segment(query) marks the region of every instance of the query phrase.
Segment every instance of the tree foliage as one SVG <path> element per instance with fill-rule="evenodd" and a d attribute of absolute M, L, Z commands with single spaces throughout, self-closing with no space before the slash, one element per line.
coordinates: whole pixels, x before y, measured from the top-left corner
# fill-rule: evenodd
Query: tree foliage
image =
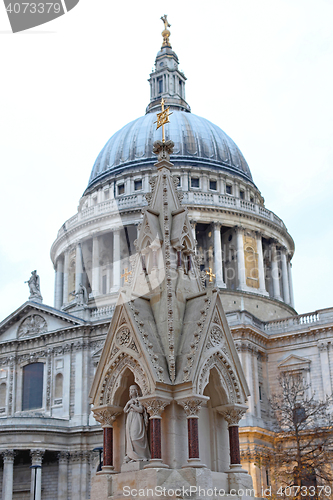
<path fill-rule="evenodd" d="M 274 471 L 274 475 L 277 483 L 287 486 L 313 486 L 330 483 L 333 479 L 331 464 L 332 460 L 333 440 L 333 427 L 332 410 L 333 398 L 328 396 L 323 400 L 318 400 L 315 394 L 310 394 L 309 387 L 305 383 L 301 374 L 292 374 L 284 373 L 279 378 L 281 389 L 280 393 L 273 395 L 270 402 L 274 420 L 275 439 L 272 450 L 268 451 L 268 460 Z"/>

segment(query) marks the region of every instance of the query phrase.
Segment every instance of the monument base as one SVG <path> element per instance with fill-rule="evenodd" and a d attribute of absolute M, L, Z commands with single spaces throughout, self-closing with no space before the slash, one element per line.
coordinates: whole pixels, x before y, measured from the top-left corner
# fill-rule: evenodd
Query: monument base
<path fill-rule="evenodd" d="M 109 474 L 97 475 L 92 478 L 91 499 L 97 500 L 124 500 L 124 498 L 135 500 L 139 497 L 154 500 L 159 500 L 163 498 L 191 498 L 191 500 L 203 500 L 209 498 L 215 498 L 226 497 L 225 500 L 244 500 L 255 496 L 250 474 L 227 472 L 229 473 L 213 472 L 207 468 L 188 467 L 179 469 L 173 469 L 161 467 L 147 468 L 140 468 L 145 462 L 136 462 L 122 465 L 132 465 L 132 470 L 125 472 L 122 466 L 122 472 L 118 474 Z M 215 488 L 217 494 L 213 494 Z M 137 468 L 134 470 L 135 463 Z"/>

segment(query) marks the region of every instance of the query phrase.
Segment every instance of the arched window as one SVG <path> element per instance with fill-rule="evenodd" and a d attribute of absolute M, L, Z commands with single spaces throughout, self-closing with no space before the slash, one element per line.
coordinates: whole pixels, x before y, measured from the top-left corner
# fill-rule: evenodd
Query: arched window
<path fill-rule="evenodd" d="M 4 408 L 6 405 L 6 383 L 1 383 L 0 388 L 0 408 Z"/>
<path fill-rule="evenodd" d="M 23 382 L 22 405 L 22 410 L 29 410 L 33 409 L 42 408 L 43 404 L 43 363 L 31 363 L 33 364 L 26 365 L 23 369 Z"/>
<path fill-rule="evenodd" d="M 63 395 L 63 375 L 60 373 L 58 373 L 55 378 L 55 390 L 54 394 L 55 400 L 55 404 L 61 404 Z"/>

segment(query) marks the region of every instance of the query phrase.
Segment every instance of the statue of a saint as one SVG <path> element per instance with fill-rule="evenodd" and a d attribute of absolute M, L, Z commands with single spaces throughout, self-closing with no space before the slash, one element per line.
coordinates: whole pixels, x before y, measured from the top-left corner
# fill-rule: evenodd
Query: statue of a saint
<path fill-rule="evenodd" d="M 80 282 L 78 290 L 75 292 L 71 292 L 70 294 L 75 296 L 76 297 L 77 305 L 83 306 L 87 304 L 88 300 L 88 296 L 86 288 Z"/>
<path fill-rule="evenodd" d="M 126 404 L 124 408 L 124 412 L 127 413 L 126 426 L 126 455 L 123 463 L 139 461 L 148 461 L 150 458 L 150 453 L 147 434 L 148 415 L 145 409 L 138 399 L 139 395 L 139 389 L 137 385 L 132 385 L 129 389 L 130 400 Z"/>
<path fill-rule="evenodd" d="M 39 275 L 38 275 L 36 270 L 35 270 L 31 272 L 31 276 L 28 281 L 25 281 L 25 283 L 28 283 L 30 293 L 29 300 L 38 298 L 36 299 L 42 300 L 42 296 L 40 290 L 40 280 Z"/>

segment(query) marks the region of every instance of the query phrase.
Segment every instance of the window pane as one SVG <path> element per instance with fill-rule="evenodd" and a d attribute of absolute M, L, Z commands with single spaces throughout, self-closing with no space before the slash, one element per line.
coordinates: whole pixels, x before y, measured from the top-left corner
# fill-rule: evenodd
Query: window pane
<path fill-rule="evenodd" d="M 217 190 L 217 181 L 211 180 L 210 181 L 210 189 L 213 190 Z"/>
<path fill-rule="evenodd" d="M 199 188 L 199 178 L 191 178 L 191 187 L 194 188 Z"/>
<path fill-rule="evenodd" d="M 43 363 L 34 363 L 28 365 L 23 368 L 23 387 L 22 408 L 23 410 L 36 409 L 42 407 L 43 395 Z"/>
<path fill-rule="evenodd" d="M 134 189 L 137 190 L 141 190 L 142 188 L 142 180 L 136 180 L 134 183 Z"/>

